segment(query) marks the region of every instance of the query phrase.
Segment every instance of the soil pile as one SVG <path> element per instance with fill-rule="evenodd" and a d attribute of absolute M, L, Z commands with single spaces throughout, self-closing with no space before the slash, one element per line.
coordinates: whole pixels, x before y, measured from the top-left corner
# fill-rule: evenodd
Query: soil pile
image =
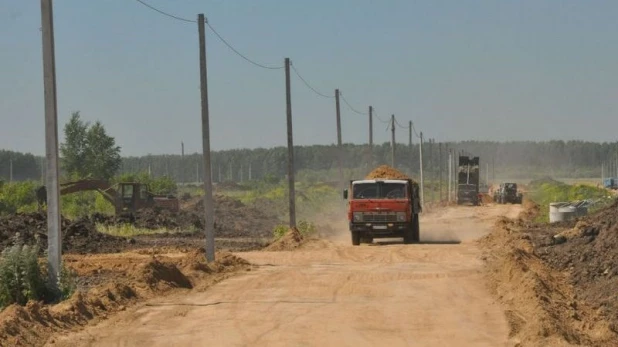
<path fill-rule="evenodd" d="M 67 252 L 80 254 L 91 253 L 117 252 L 124 247 L 127 243 L 126 239 L 103 234 L 96 231 L 93 220 L 89 219 L 82 219 L 74 221 L 65 218 L 61 218 L 62 222 L 63 250 Z M 10 216 L 0 217 L 0 251 L 11 246 L 15 243 L 16 239 L 23 244 L 30 245 L 38 245 L 41 252 L 44 252 L 47 248 L 47 222 L 46 215 L 42 213 L 22 213 Z"/>
<path fill-rule="evenodd" d="M 267 211 L 243 204 L 241 201 L 222 195 L 217 195 L 214 197 L 215 203 L 215 236 L 224 238 L 245 237 L 271 238 L 273 230 L 281 222 Z M 203 199 L 189 212 L 199 215 L 204 215 Z"/>
<path fill-rule="evenodd" d="M 534 240 L 536 251 L 545 261 L 558 270 L 570 272 L 570 281 L 575 288 L 578 296 L 589 304 L 603 319 L 608 321 L 610 329 L 618 334 L 618 295 L 618 239 L 618 203 L 614 205 L 579 221 L 569 229 L 558 231 L 550 229 L 542 230 L 534 235 Z"/>
<path fill-rule="evenodd" d="M 409 177 L 403 173 L 398 170 L 387 165 L 383 165 L 376 168 L 367 175 L 365 179 L 408 179 Z"/>
<path fill-rule="evenodd" d="M 105 275 L 96 285 L 75 293 L 70 299 L 55 305 L 46 305 L 41 303 L 31 302 L 26 306 L 11 305 L 0 313 L 0 346 L 25 346 L 54 344 L 54 340 L 47 340 L 54 333 L 61 335 L 78 327 L 105 319 L 109 314 L 125 310 L 139 302 L 156 296 L 159 297 L 182 290 L 202 290 L 232 275 L 236 272 L 249 269 L 249 263 L 228 253 L 217 253 L 215 262 L 206 265 L 205 259 L 198 249 L 178 257 L 154 257 L 142 256 L 136 253 L 124 253 L 120 255 L 109 255 L 87 256 L 71 255 L 66 258 L 69 267 L 76 271 L 80 278 Z M 182 265 L 187 263 L 201 263 L 203 268 L 194 268 L 190 271 Z"/>
<path fill-rule="evenodd" d="M 274 242 L 264 249 L 266 251 L 288 251 L 293 250 L 301 246 L 305 239 L 297 228 L 290 228 L 286 234 Z"/>
<path fill-rule="evenodd" d="M 219 238 L 237 238 L 241 237 L 270 238 L 273 230 L 280 222 L 276 217 L 257 208 L 245 205 L 241 201 L 222 195 L 216 195 L 214 199 L 215 205 L 215 236 Z M 204 210 L 203 199 L 199 198 L 186 204 L 185 209 L 177 212 L 161 209 L 143 209 L 135 213 L 133 224 L 139 228 L 154 230 L 167 229 L 177 231 L 189 232 L 204 229 Z M 124 219 L 99 214 L 92 217 L 96 222 L 108 225 L 119 225 L 128 222 Z"/>

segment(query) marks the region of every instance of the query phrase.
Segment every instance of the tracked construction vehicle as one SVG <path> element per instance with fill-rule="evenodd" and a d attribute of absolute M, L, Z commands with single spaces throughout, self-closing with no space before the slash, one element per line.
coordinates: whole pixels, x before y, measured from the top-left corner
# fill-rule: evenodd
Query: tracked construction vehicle
<path fill-rule="evenodd" d="M 510 203 L 515 204 L 521 204 L 523 199 L 523 195 L 518 192 L 518 188 L 516 183 L 501 183 L 498 189 L 494 193 L 493 199 L 495 203 L 502 204 Z"/>
<path fill-rule="evenodd" d="M 112 185 L 110 182 L 102 180 L 81 180 L 79 181 L 69 182 L 60 184 L 60 194 L 63 195 L 85 191 L 96 191 L 114 206 L 116 215 L 130 217 L 137 211 L 146 208 L 157 208 L 169 210 L 176 212 L 179 211 L 179 201 L 175 196 L 169 195 L 156 195 L 151 192 L 147 184 L 132 182 L 123 182 Z M 46 203 L 47 194 L 45 186 L 41 186 L 36 190 L 36 195 L 40 206 Z"/>
<path fill-rule="evenodd" d="M 479 157 L 459 156 L 457 196 L 457 202 L 459 205 L 466 204 L 471 204 L 475 206 L 480 205 L 479 184 L 480 177 L 479 166 Z"/>
<path fill-rule="evenodd" d="M 349 225 L 353 246 L 362 243 L 372 243 L 374 238 L 381 238 L 402 237 L 405 244 L 420 242 L 419 212 L 421 212 L 421 206 L 418 184 L 410 179 L 370 179 L 351 181 L 349 188 L 344 191 L 344 199 L 348 199 L 349 203 L 348 215 Z"/>

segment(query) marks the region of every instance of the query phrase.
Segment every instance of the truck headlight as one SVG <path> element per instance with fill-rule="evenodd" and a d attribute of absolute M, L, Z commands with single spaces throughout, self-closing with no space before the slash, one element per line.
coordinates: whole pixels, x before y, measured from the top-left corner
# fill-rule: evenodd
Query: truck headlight
<path fill-rule="evenodd" d="M 397 215 L 397 221 L 400 222 L 405 222 L 406 220 L 406 213 L 404 212 L 397 212 L 396 217 Z"/>
<path fill-rule="evenodd" d="M 362 222 L 363 218 L 363 216 L 362 212 L 354 212 L 353 215 L 353 221 L 356 222 Z"/>

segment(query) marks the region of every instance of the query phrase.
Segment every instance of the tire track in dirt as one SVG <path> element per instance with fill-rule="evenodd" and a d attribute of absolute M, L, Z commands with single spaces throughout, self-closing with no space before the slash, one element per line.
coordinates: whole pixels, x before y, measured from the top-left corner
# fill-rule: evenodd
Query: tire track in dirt
<path fill-rule="evenodd" d="M 378 345 L 401 346 L 509 346 L 509 327 L 504 313 L 488 292 L 484 282 L 483 264 L 476 244 L 471 241 L 488 232 L 498 217 L 518 215 L 520 206 L 449 207 L 435 214 L 427 213 L 421 221 L 421 237 L 426 243 L 406 245 L 389 241 L 357 247 L 351 246 L 345 231 L 315 245 L 311 243 L 291 252 L 246 252 L 241 255 L 259 269 L 226 280 L 203 292 L 161 299 L 152 303 L 173 306 L 142 306 L 78 333 L 56 339 L 56 346 L 146 345 L 150 346 L 191 345 L 225 346 L 258 345 L 278 346 L 305 345 L 371 346 Z M 187 305 L 181 315 L 177 310 L 178 305 Z M 214 301 L 217 305 L 203 306 Z"/>

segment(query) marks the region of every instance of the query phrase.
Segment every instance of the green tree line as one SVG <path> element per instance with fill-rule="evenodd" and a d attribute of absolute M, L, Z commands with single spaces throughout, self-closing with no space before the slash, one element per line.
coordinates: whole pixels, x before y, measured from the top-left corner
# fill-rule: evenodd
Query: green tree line
<path fill-rule="evenodd" d="M 473 141 L 443 143 L 427 141 L 423 145 L 424 169 L 427 174 L 437 176 L 441 168 L 446 177 L 448 150 L 458 153 L 463 152 L 480 157 L 483 178 L 488 168 L 491 177 L 530 178 L 546 176 L 565 177 L 601 177 L 601 163 L 606 167 L 606 175 L 616 175 L 615 157 L 618 152 L 618 143 L 603 143 L 579 141 L 549 141 L 543 142 L 521 141 L 507 142 Z M 215 151 L 212 155 L 214 182 L 269 178 L 278 179 L 285 177 L 287 170 L 287 149 L 283 147 L 268 148 Z M 119 174 L 149 172 L 153 177 L 168 176 L 178 182 L 196 182 L 202 180 L 202 155 L 195 153 L 183 156 L 176 154 L 123 157 L 120 164 Z M 321 179 L 337 180 L 338 164 L 338 151 L 336 145 L 295 146 L 295 169 L 299 172 L 323 172 Z M 367 145 L 345 144 L 342 159 L 345 172 L 363 173 L 378 165 L 391 163 L 391 147 L 389 143 L 374 145 L 371 157 Z M 5 151 L 0 151 L 0 179 L 9 180 L 9 158 L 13 158 L 13 178 L 17 180 L 40 179 L 42 158 L 27 154 Z M 398 143 L 396 147 L 396 166 L 414 176 L 419 174 L 419 147 L 416 143 L 411 146 Z"/>

